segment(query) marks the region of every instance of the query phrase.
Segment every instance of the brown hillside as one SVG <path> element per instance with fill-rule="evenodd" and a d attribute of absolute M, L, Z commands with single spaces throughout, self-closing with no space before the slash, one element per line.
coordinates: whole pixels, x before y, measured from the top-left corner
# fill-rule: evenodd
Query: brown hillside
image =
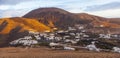
<path fill-rule="evenodd" d="M 31 31 L 35 31 L 42 32 L 48 30 L 49 30 L 51 29 L 38 21 L 34 19 L 20 18 L 3 18 L 1 19 L 0 20 L 0 34 L 8 34 L 10 31 L 18 26 L 22 27 L 20 28 L 22 29 L 18 32 L 26 31 L 25 30 Z"/>
<path fill-rule="evenodd" d="M 78 23 L 75 23 L 79 21 L 77 20 L 80 18 L 78 18 L 73 14 L 64 10 L 57 8 L 41 8 L 33 10 L 32 11 L 22 17 L 29 18 L 33 18 L 37 19 L 41 22 L 51 27 L 55 27 L 62 28 L 62 29 L 68 27 L 69 26 L 73 26 L 73 25 Z"/>
<path fill-rule="evenodd" d="M 78 13 L 75 15 L 81 19 L 90 21 L 88 20 L 93 21 L 95 20 L 96 21 L 108 21 L 106 19 L 108 18 L 105 18 L 93 15 L 85 13 Z"/>
<path fill-rule="evenodd" d="M 109 21 L 111 23 L 119 24 L 120 26 L 120 18 L 110 18 Z"/>
<path fill-rule="evenodd" d="M 61 9 L 57 8 L 41 8 L 33 10 L 32 11 L 22 17 L 29 18 L 34 18 L 38 20 L 44 24 L 49 26 L 52 27 L 56 27 L 62 29 L 64 29 L 70 26 L 74 26 L 76 24 L 83 24 L 90 25 L 91 23 L 91 26 L 97 26 L 104 25 L 104 27 L 116 28 L 120 28 L 120 25 L 116 24 L 118 23 L 113 23 L 108 20 L 110 18 L 105 18 L 97 16 L 84 13 L 71 13 Z"/>

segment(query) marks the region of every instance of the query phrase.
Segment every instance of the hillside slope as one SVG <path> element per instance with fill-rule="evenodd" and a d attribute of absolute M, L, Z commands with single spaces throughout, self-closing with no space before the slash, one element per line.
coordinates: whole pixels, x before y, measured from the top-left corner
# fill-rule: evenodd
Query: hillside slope
<path fill-rule="evenodd" d="M 33 10 L 32 11 L 22 17 L 29 18 L 33 18 L 38 19 L 38 20 L 46 25 L 50 26 L 51 27 L 52 27 L 63 28 L 61 29 L 71 26 L 73 26 L 75 23 L 76 25 L 79 20 L 77 19 L 80 19 L 76 17 L 76 16 L 69 12 L 58 8 L 41 8 Z"/>
<path fill-rule="evenodd" d="M 118 24 L 120 25 L 120 18 L 111 18 L 110 17 L 109 22 L 113 23 Z"/>
<path fill-rule="evenodd" d="M 50 30 L 50 28 L 45 25 L 34 19 L 20 18 L 16 18 L 18 17 L 14 18 L 4 18 L 0 19 L 0 34 L 9 34 L 10 31 L 15 28 L 19 26 L 20 28 L 21 26 L 21 30 L 18 32 L 26 31 L 24 30 L 30 31 L 34 31 L 43 32 L 47 30 Z"/>
<path fill-rule="evenodd" d="M 47 30 L 47 31 L 50 30 L 48 31 L 52 30 L 47 26 L 34 19 L 21 18 L 17 17 L 15 18 L 1 18 L 0 21 L 0 47 L 4 47 L 9 46 L 9 42 L 10 42 L 19 38 L 21 38 L 28 35 L 29 34 L 28 31 L 39 32 L 43 32 Z"/>

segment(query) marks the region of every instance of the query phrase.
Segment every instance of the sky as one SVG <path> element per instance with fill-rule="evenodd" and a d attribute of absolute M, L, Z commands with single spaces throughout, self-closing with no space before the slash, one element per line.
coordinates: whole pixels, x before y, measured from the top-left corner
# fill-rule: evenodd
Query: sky
<path fill-rule="evenodd" d="M 100 16 L 108 18 L 120 18 L 120 0 L 0 0 L 0 18 L 11 17 L 20 17 L 33 10 L 38 8 L 47 7 L 55 7 L 63 9 L 73 13 L 88 13 L 94 15 Z"/>

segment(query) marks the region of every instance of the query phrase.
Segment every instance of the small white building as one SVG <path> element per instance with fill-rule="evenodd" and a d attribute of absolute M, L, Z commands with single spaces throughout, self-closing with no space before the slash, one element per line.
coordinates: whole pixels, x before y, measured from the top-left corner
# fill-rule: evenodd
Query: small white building
<path fill-rule="evenodd" d="M 65 46 L 64 49 L 65 50 L 71 50 L 75 51 L 75 48 Z"/>
<path fill-rule="evenodd" d="M 120 53 L 120 48 L 116 47 L 113 47 L 113 52 Z"/>
<path fill-rule="evenodd" d="M 95 45 L 95 42 L 92 42 L 92 44 L 86 46 L 87 49 L 91 51 L 95 51 L 100 52 L 100 48 L 99 50 Z"/>

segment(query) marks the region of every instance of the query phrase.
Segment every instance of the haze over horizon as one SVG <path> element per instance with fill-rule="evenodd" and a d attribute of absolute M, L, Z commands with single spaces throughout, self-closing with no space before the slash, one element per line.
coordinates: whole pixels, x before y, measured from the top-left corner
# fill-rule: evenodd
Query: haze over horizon
<path fill-rule="evenodd" d="M 20 17 L 24 15 L 30 11 L 38 8 L 47 7 L 55 7 L 63 9 L 73 13 L 87 13 L 99 16 L 110 18 L 120 18 L 120 0 L 108 0 L 110 1 L 106 0 L 83 0 L 85 1 L 81 0 L 58 0 L 60 1 L 56 0 L 0 0 L 0 18 L 9 17 Z"/>

